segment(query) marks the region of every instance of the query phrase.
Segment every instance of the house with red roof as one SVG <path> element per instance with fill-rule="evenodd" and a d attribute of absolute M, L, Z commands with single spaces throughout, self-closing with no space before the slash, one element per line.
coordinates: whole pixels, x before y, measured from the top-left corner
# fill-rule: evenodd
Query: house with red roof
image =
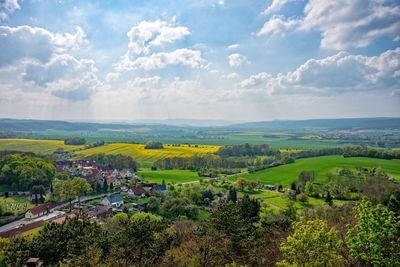
<path fill-rule="evenodd" d="M 128 192 L 128 194 L 137 196 L 141 197 L 145 197 L 148 193 L 147 192 L 143 187 L 144 186 L 139 185 L 132 187 Z"/>
<path fill-rule="evenodd" d="M 120 174 L 121 176 L 121 177 L 129 179 L 133 178 L 135 176 L 135 172 L 131 169 L 123 169 Z"/>
<path fill-rule="evenodd" d="M 27 211 L 25 215 L 25 218 L 31 219 L 36 218 L 40 216 L 45 215 L 54 211 L 54 206 L 53 204 L 49 202 L 50 203 L 45 203 L 41 205 L 34 207 Z"/>

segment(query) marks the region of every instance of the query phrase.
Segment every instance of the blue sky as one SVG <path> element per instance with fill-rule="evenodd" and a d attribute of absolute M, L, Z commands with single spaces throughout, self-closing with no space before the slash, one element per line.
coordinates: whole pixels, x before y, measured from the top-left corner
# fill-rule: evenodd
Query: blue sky
<path fill-rule="evenodd" d="M 400 3 L 396 1 L 372 0 L 339 0 L 335 1 L 315 0 L 242 0 L 108 1 L 80 1 L 2 0 L 0 6 L 0 117 L 72 120 L 119 120 L 186 118 L 202 119 L 257 120 L 400 116 Z"/>

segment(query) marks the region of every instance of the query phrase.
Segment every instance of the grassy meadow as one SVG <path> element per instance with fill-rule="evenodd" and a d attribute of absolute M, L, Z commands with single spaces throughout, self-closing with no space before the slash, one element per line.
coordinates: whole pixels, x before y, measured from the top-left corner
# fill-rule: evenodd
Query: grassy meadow
<path fill-rule="evenodd" d="M 106 145 L 97 147 L 83 150 L 76 152 L 76 158 L 81 158 L 100 153 L 111 154 L 124 154 L 130 156 L 136 160 L 140 163 L 146 165 L 150 165 L 154 162 L 160 159 L 170 157 L 188 157 L 196 155 L 196 154 L 200 156 L 208 153 L 212 153 L 216 152 L 219 148 L 219 146 L 198 145 L 198 148 L 193 145 L 179 145 L 181 146 L 164 145 L 164 149 L 145 149 L 145 145 L 140 144 L 113 143 Z"/>
<path fill-rule="evenodd" d="M 12 150 L 28 152 L 32 152 L 40 154 L 50 154 L 57 150 L 61 148 L 65 151 L 70 151 L 80 149 L 85 146 L 65 145 L 64 141 L 56 140 L 44 140 L 22 139 L 0 139 L 0 150 Z"/>
<path fill-rule="evenodd" d="M 389 160 L 370 158 L 359 157 L 349 158 L 345 158 L 342 156 L 325 156 L 321 157 L 299 159 L 294 163 L 267 169 L 252 173 L 243 175 L 240 176 L 252 180 L 260 179 L 262 184 L 270 184 L 274 185 L 281 184 L 285 187 L 289 187 L 292 181 L 296 180 L 302 171 L 316 171 L 317 175 L 316 182 L 325 182 L 325 175 L 327 171 L 335 172 L 337 169 L 345 167 L 350 168 L 355 168 L 358 166 L 362 166 L 368 168 L 381 167 L 388 175 L 396 178 L 400 178 L 400 160 Z M 238 177 L 232 177 L 231 180 L 236 180 Z"/>
<path fill-rule="evenodd" d="M 140 177 L 141 177 L 149 181 L 158 183 L 162 183 L 163 178 L 167 184 L 170 183 L 180 183 L 184 182 L 195 181 L 200 179 L 203 177 L 199 177 L 197 172 L 188 170 L 168 170 L 152 171 L 148 168 L 144 168 L 137 173 Z"/>

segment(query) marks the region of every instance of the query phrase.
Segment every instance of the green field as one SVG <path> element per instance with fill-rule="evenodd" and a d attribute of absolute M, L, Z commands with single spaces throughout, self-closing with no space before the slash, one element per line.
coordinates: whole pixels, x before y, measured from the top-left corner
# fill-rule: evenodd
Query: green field
<path fill-rule="evenodd" d="M 139 176 L 144 178 L 144 179 L 152 182 L 161 183 L 164 178 L 166 184 L 167 183 L 179 183 L 193 181 L 201 179 L 203 177 L 199 177 L 197 172 L 188 170 L 169 170 L 153 171 L 149 170 L 151 169 L 143 168 L 143 170 L 136 172 Z"/>
<path fill-rule="evenodd" d="M 358 166 L 362 166 L 368 168 L 381 167 L 388 175 L 396 178 L 400 178 L 400 160 L 389 160 L 369 158 L 362 157 L 346 158 L 342 156 L 324 156 L 322 157 L 316 157 L 296 160 L 295 163 L 285 165 L 267 169 L 249 174 L 241 175 L 241 177 L 252 180 L 260 179 L 261 183 L 275 185 L 281 184 L 285 187 L 289 187 L 292 181 L 296 180 L 302 171 L 316 171 L 317 175 L 316 182 L 325 182 L 325 174 L 329 171 L 334 172 L 339 168 L 347 167 L 348 168 L 354 168 Z M 229 179 L 236 180 L 237 177 L 233 177 Z"/>

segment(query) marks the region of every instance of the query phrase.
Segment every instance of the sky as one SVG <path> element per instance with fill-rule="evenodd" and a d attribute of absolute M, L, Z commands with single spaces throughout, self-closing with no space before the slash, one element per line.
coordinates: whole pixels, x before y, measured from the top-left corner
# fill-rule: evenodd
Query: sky
<path fill-rule="evenodd" d="M 396 0 L 308 0 L 175 0 L 171 1 L 143 0 L 99 1 L 69 0 L 52 1 L 38 0 L 0 0 L 0 118 L 15 118 L 96 121 L 131 121 L 141 119 L 193 119 L 246 121 L 327 118 L 386 117 L 400 117 L 400 2 Z"/>

